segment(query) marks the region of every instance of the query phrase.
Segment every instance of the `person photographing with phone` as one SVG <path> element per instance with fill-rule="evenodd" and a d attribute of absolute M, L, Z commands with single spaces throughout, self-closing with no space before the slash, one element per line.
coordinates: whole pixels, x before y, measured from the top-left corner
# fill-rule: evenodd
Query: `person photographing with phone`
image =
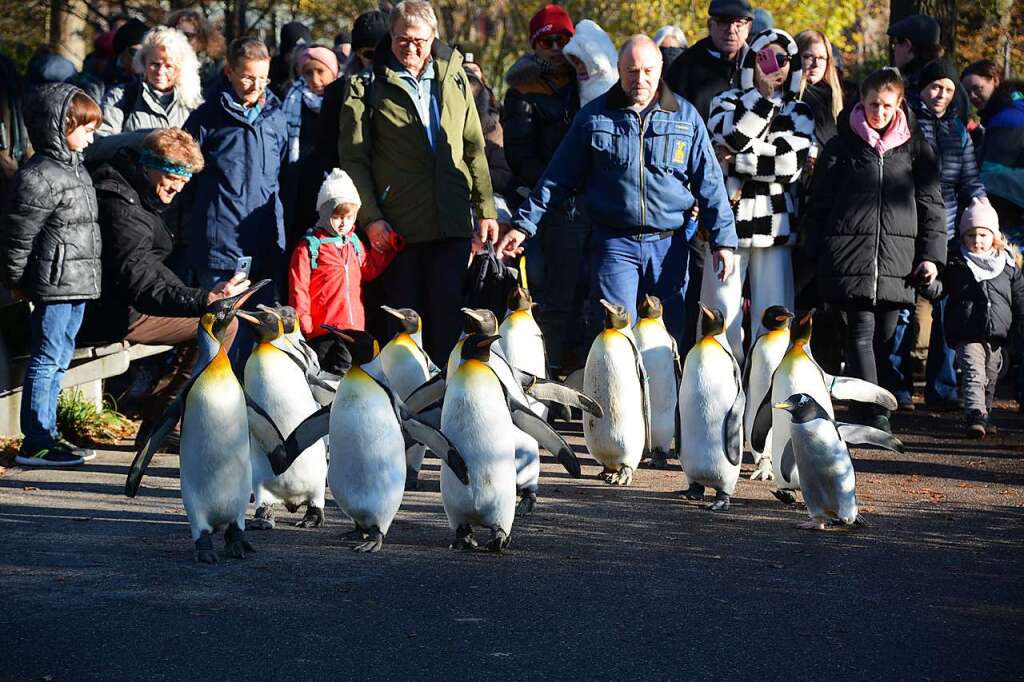
<path fill-rule="evenodd" d="M 802 72 L 796 43 L 787 32 L 770 28 L 755 35 L 741 58 L 740 85 L 713 98 L 708 126 L 717 157 L 726 179 L 726 190 L 735 215 L 738 245 L 733 273 L 724 280 L 705 268 L 701 288 L 701 302 L 722 310 L 725 316 L 727 338 L 733 353 L 741 363 L 744 357 L 742 300 L 744 283 L 749 281 L 751 339 L 768 330 L 760 328 L 764 310 L 776 304 L 792 310 L 794 306 L 794 284 L 791 251 L 796 239 L 796 203 L 790 187 L 799 179 L 814 140 L 814 120 L 809 105 L 799 100 Z"/>

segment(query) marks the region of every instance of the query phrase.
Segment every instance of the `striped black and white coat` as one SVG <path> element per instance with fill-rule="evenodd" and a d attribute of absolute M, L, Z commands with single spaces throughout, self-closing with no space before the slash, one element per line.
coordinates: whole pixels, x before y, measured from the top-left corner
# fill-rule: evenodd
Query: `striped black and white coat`
<path fill-rule="evenodd" d="M 811 148 L 815 143 L 813 113 L 807 104 L 798 99 L 801 79 L 800 60 L 795 42 L 785 31 L 770 29 L 757 34 L 743 54 L 741 65 L 740 87 L 723 92 L 712 101 L 708 127 L 714 145 L 724 147 L 733 153 L 731 160 L 722 163 L 728 195 L 735 211 L 736 227 L 740 247 L 766 247 L 796 243 L 796 182 L 799 178 Z M 763 97 L 754 84 L 756 53 L 771 44 L 778 44 L 790 58 L 790 74 L 784 87 L 771 98 Z"/>

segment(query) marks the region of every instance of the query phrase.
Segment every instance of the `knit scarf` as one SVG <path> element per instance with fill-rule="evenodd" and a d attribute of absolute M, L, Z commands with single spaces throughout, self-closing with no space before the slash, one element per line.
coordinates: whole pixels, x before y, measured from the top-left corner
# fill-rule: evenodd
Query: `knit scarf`
<path fill-rule="evenodd" d="M 849 122 L 850 128 L 880 155 L 905 143 L 911 138 L 911 132 L 905 114 L 901 109 L 897 109 L 895 115 L 890 123 L 881 133 L 873 128 L 867 123 L 863 103 L 858 103 L 851 112 Z"/>
<path fill-rule="evenodd" d="M 304 103 L 315 113 L 319 113 L 323 98 L 312 92 L 302 78 L 298 78 L 293 83 L 284 97 L 281 108 L 286 117 L 288 132 L 288 162 L 293 163 L 299 161 L 300 151 L 300 142 L 302 107 Z"/>
<path fill-rule="evenodd" d="M 1011 258 L 1007 251 L 998 251 L 991 249 L 983 253 L 974 253 L 968 250 L 966 246 L 960 244 L 960 252 L 976 281 L 981 282 L 992 279 L 1000 275 Z"/>

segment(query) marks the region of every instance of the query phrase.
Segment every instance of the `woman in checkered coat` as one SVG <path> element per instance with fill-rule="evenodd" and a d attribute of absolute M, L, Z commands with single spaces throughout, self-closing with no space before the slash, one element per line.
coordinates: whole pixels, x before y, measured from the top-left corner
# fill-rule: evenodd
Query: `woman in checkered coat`
<path fill-rule="evenodd" d="M 796 213 L 795 186 L 814 141 L 815 123 L 809 106 L 799 99 L 802 72 L 797 46 L 791 35 L 774 28 L 755 34 L 741 59 L 740 87 L 719 94 L 712 102 L 708 127 L 725 176 L 726 186 L 735 215 L 739 246 L 733 274 L 722 283 L 710 268 L 705 268 L 700 298 L 705 304 L 722 309 L 726 318 L 726 335 L 734 354 L 741 363 L 743 358 L 742 317 L 742 290 L 745 279 L 750 281 L 752 339 L 767 330 L 760 328 L 763 311 L 774 304 L 793 308 L 794 291 L 791 249 L 796 240 Z"/>

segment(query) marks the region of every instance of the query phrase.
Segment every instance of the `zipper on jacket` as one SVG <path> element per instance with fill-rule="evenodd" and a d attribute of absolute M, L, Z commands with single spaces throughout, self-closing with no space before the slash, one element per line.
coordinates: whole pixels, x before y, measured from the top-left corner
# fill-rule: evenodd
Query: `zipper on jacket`
<path fill-rule="evenodd" d="M 644 149 L 645 141 L 644 136 L 646 129 L 647 118 L 637 112 L 629 110 L 637 116 L 640 123 L 639 150 L 639 186 L 640 224 L 638 227 L 642 228 L 646 227 L 645 185 L 644 178 Z"/>
<path fill-rule="evenodd" d="M 349 260 L 346 254 L 342 253 L 343 257 L 345 277 L 345 294 L 346 312 L 348 316 L 348 322 L 350 326 L 354 325 L 350 295 Z"/>
<path fill-rule="evenodd" d="M 878 170 L 879 183 L 878 202 L 878 224 L 876 234 L 874 256 L 874 274 L 871 300 L 873 305 L 877 304 L 878 288 L 880 274 L 879 271 L 880 247 L 882 227 L 883 198 L 884 186 L 884 157 L 882 153 L 879 153 Z"/>

